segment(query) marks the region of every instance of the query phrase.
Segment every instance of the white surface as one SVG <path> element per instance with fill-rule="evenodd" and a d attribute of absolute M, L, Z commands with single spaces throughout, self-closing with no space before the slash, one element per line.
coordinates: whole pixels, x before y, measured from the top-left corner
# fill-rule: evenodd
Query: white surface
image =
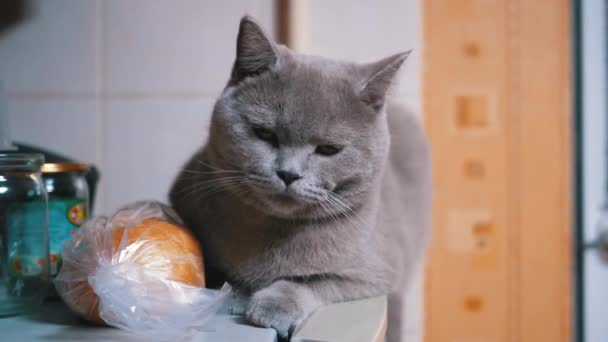
<path fill-rule="evenodd" d="M 344 342 L 377 342 L 379 337 L 383 337 L 386 325 L 387 303 L 386 296 L 381 296 L 362 300 L 354 302 L 343 303 L 325 306 L 316 311 L 294 335 L 290 341 L 294 342 L 319 341 Z"/>
<path fill-rule="evenodd" d="M 117 329 L 86 324 L 75 316 L 59 301 L 51 301 L 44 304 L 39 313 L 28 316 L 0 318 L 0 341 L 85 341 L 146 341 L 131 334 Z M 373 342 L 384 321 L 387 308 L 385 296 L 329 305 L 320 309 L 312 315 L 294 335 L 291 341 L 298 342 L 324 341 L 329 342 Z M 224 307 L 191 341 L 222 342 L 244 341 L 251 342 L 273 342 L 277 339 L 275 330 L 251 326 L 246 323 L 243 317 L 227 315 Z"/>
<path fill-rule="evenodd" d="M 36 341 L 89 341 L 93 342 L 112 341 L 150 341 L 114 328 L 93 326 L 85 324 L 71 314 L 61 302 L 46 303 L 39 314 L 30 316 L 6 318 L 0 318 L 0 341 L 7 341 L 31 342 Z M 262 342 L 273 342 L 277 340 L 275 330 L 255 327 L 246 324 L 240 316 L 216 315 L 203 330 L 195 335 L 190 341 L 195 342 L 228 342 L 239 341 Z"/>
<path fill-rule="evenodd" d="M 584 149 L 583 153 L 584 183 L 583 187 L 584 195 L 584 235 L 587 242 L 593 241 L 597 236 L 597 225 L 599 217 L 599 210 L 606 199 L 606 169 L 607 157 L 606 144 L 607 110 L 606 105 L 608 89 L 606 83 L 607 72 L 606 67 L 607 58 L 606 53 L 606 4 L 604 0 L 584 0 L 583 5 L 583 82 L 583 118 L 584 124 L 583 141 Z M 584 325 L 587 342 L 608 341 L 608 325 L 605 320 L 608 315 L 608 264 L 599 260 L 598 256 L 594 250 L 589 250 L 585 253 L 584 262 L 585 274 L 584 283 L 585 311 L 584 315 L 585 319 Z"/>

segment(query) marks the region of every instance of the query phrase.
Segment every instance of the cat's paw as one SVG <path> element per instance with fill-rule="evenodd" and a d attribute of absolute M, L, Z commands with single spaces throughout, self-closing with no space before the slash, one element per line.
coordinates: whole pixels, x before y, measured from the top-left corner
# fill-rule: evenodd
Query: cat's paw
<path fill-rule="evenodd" d="M 304 306 L 299 301 L 300 298 L 296 295 L 289 295 L 289 291 L 281 291 L 281 289 L 272 286 L 255 293 L 250 300 L 246 313 L 246 318 L 255 325 L 275 329 L 282 338 L 287 338 L 303 320 L 307 314 L 303 308 Z"/>
<path fill-rule="evenodd" d="M 232 315 L 245 315 L 247 307 L 249 296 L 241 292 L 237 291 L 233 289 L 233 290 L 227 301 L 228 313 Z"/>

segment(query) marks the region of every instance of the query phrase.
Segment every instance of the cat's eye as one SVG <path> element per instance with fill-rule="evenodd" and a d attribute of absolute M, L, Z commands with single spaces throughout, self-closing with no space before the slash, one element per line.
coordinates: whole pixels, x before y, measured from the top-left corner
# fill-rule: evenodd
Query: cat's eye
<path fill-rule="evenodd" d="M 342 146 L 334 145 L 320 145 L 316 147 L 315 153 L 326 156 L 331 156 L 336 154 L 340 152 L 343 148 Z"/>
<path fill-rule="evenodd" d="M 253 129 L 254 134 L 260 139 L 269 143 L 276 146 L 278 143 L 278 138 L 276 134 L 270 130 L 265 128 L 257 127 Z"/>

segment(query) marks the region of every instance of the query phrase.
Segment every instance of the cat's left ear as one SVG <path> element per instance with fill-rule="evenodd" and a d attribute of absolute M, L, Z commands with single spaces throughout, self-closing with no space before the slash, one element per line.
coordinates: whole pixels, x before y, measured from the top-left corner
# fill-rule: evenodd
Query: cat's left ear
<path fill-rule="evenodd" d="M 364 74 L 366 78 L 360 86 L 359 95 L 362 101 L 378 112 L 384 105 L 387 93 L 400 67 L 410 54 L 411 50 L 410 51 L 393 55 L 376 62 L 368 64 L 362 66 Z"/>
<path fill-rule="evenodd" d="M 278 54 L 276 50 L 275 45 L 272 41 L 254 19 L 248 16 L 244 16 L 241 20 L 237 39 L 236 56 L 231 77 L 231 83 L 237 83 L 245 78 L 258 75 L 272 68 L 278 61 Z"/>

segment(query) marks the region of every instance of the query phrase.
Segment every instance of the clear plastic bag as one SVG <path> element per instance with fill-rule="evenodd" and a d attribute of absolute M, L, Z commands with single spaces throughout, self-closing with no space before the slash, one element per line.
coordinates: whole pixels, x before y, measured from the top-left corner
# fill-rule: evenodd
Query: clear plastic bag
<path fill-rule="evenodd" d="M 90 321 L 106 324 L 157 340 L 191 336 L 209 320 L 229 298 L 230 289 L 227 284 L 219 291 L 205 289 L 201 253 L 195 238 L 183 227 L 180 219 L 169 207 L 155 202 L 140 202 L 120 209 L 112 218 L 99 217 L 89 220 L 62 248 L 62 267 L 54 282 L 58 293 L 71 309 Z"/>

